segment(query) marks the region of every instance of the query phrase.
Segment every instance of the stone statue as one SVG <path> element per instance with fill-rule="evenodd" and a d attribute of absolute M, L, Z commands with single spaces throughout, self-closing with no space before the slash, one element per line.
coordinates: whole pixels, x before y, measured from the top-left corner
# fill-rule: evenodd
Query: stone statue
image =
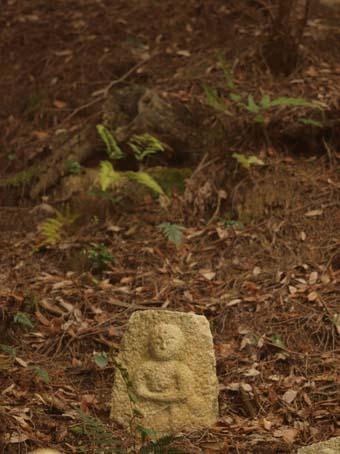
<path fill-rule="evenodd" d="M 338 454 L 340 451 L 340 437 L 333 437 L 326 441 L 321 442 L 312 444 L 313 445 L 306 446 L 299 449 L 298 450 L 298 454 Z"/>
<path fill-rule="evenodd" d="M 137 399 L 136 406 L 142 416 L 141 425 L 156 432 L 158 436 L 207 427 L 215 422 L 218 411 L 217 399 L 218 391 L 212 340 L 208 322 L 205 317 L 184 313 L 151 310 L 135 313 L 130 320 L 127 331 L 123 339 L 121 352 L 118 360 L 127 371 L 132 387 Z M 126 384 L 119 370 L 116 374 L 113 392 L 112 417 L 125 426 L 130 424 L 132 416 L 132 405 L 129 399 Z"/>

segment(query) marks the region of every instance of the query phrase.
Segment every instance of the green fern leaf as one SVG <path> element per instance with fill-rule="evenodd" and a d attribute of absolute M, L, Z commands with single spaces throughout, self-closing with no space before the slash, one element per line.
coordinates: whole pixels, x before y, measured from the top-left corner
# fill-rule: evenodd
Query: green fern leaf
<path fill-rule="evenodd" d="M 78 215 L 72 213 L 70 208 L 69 204 L 67 204 L 65 209 L 65 213 L 63 213 L 60 211 L 56 209 L 55 208 L 56 218 L 63 226 L 66 225 L 71 225 L 78 217 Z"/>
<path fill-rule="evenodd" d="M 271 105 L 270 95 L 266 94 L 264 94 L 260 102 L 262 109 L 268 109 Z"/>
<path fill-rule="evenodd" d="M 139 135 L 133 135 L 128 143 L 134 153 L 137 160 L 141 161 L 149 155 L 155 154 L 159 152 L 163 152 L 164 148 L 163 144 L 155 137 L 147 133 Z"/>
<path fill-rule="evenodd" d="M 104 125 L 100 124 L 99 123 L 96 127 L 96 128 L 99 134 L 106 146 L 106 150 L 108 155 L 110 159 L 120 159 L 124 157 L 124 154 L 114 137 L 111 133 Z"/>
<path fill-rule="evenodd" d="M 14 322 L 20 324 L 25 327 L 31 329 L 35 328 L 34 327 L 34 325 L 27 315 L 25 313 L 18 311 L 14 316 Z"/>
<path fill-rule="evenodd" d="M 39 377 L 40 377 L 45 384 L 49 384 L 49 377 L 48 373 L 45 369 L 38 366 L 30 366 L 30 369 Z"/>
<path fill-rule="evenodd" d="M 317 108 L 322 110 L 322 107 L 316 103 L 311 102 L 306 100 L 303 98 L 294 98 L 284 97 L 280 97 L 271 101 L 271 106 L 299 106 L 306 107 Z"/>
<path fill-rule="evenodd" d="M 247 156 L 243 154 L 238 153 L 234 153 L 233 152 L 232 157 L 237 160 L 239 164 L 243 166 L 245 169 L 249 170 L 251 166 L 256 165 L 264 165 L 264 162 L 260 159 L 253 155 L 249 156 Z"/>
<path fill-rule="evenodd" d="M 222 99 L 218 96 L 217 90 L 205 84 L 203 84 L 203 88 L 205 96 L 207 100 L 208 105 L 209 105 L 215 109 L 227 115 L 232 116 L 232 113 L 226 108 L 224 103 Z"/>
<path fill-rule="evenodd" d="M 149 188 L 159 195 L 166 196 L 165 192 L 163 190 L 159 184 L 146 172 L 138 171 L 140 172 L 134 172 L 130 171 L 125 173 L 128 178 L 137 182 Z"/>
<path fill-rule="evenodd" d="M 40 224 L 40 230 L 45 239 L 44 243 L 50 244 L 54 244 L 61 240 L 61 230 L 63 226 L 62 222 L 60 220 L 53 218 L 48 218 Z"/>
<path fill-rule="evenodd" d="M 62 236 L 62 231 L 65 226 L 70 225 L 76 220 L 78 216 L 71 213 L 70 206 L 66 205 L 65 214 L 55 208 L 55 218 L 48 218 L 39 224 L 39 229 L 41 233 L 44 238 L 43 244 L 55 244 L 61 240 Z"/>
<path fill-rule="evenodd" d="M 256 103 L 253 96 L 252 95 L 248 95 L 248 104 L 246 105 L 246 109 L 251 113 L 255 114 L 259 113 L 261 109 L 260 108 Z"/>
<path fill-rule="evenodd" d="M 303 124 L 305 125 L 314 126 L 320 128 L 324 127 L 323 126 L 323 124 L 319 121 L 307 118 L 300 118 L 298 121 Z"/>
<path fill-rule="evenodd" d="M 101 161 L 100 164 L 100 172 L 99 170 L 100 182 L 101 190 L 104 191 L 113 183 L 119 181 L 122 177 L 121 173 L 118 172 L 114 170 L 112 164 L 108 161 Z"/>
<path fill-rule="evenodd" d="M 222 69 L 227 83 L 227 87 L 231 90 L 234 90 L 235 88 L 234 83 L 232 77 L 232 75 L 227 62 L 224 57 L 223 54 L 219 53 L 218 58 L 220 65 Z"/>
<path fill-rule="evenodd" d="M 186 228 L 180 225 L 164 222 L 157 226 L 158 229 L 162 231 L 163 235 L 178 248 L 182 244 L 183 240 L 183 235 L 182 231 Z"/>

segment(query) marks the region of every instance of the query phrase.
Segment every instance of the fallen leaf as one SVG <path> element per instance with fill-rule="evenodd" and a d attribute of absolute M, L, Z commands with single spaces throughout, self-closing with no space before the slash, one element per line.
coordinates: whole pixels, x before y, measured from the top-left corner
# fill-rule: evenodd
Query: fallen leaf
<path fill-rule="evenodd" d="M 9 441 L 10 444 L 15 443 L 21 443 L 26 441 L 30 438 L 29 437 L 22 433 L 18 434 L 19 433 L 15 433 L 11 434 Z"/>
<path fill-rule="evenodd" d="M 308 281 L 310 285 L 314 285 L 317 282 L 318 278 L 318 272 L 314 271 L 310 274 Z"/>
<path fill-rule="evenodd" d="M 288 289 L 289 289 L 289 293 L 293 295 L 297 293 L 297 288 L 293 286 L 289 286 Z"/>
<path fill-rule="evenodd" d="M 255 266 L 253 270 L 253 275 L 256 277 L 260 274 L 262 270 L 261 269 L 260 267 L 256 266 Z"/>
<path fill-rule="evenodd" d="M 318 293 L 315 291 L 313 291 L 309 293 L 307 297 L 308 301 L 314 301 L 318 299 Z"/>
<path fill-rule="evenodd" d="M 298 394 L 296 390 L 290 389 L 291 390 L 286 391 L 282 397 L 282 398 L 285 402 L 289 404 L 293 402 Z"/>
<path fill-rule="evenodd" d="M 19 365 L 25 368 L 29 367 L 28 366 L 28 363 L 22 359 L 18 357 L 16 357 L 15 360 Z"/>
<path fill-rule="evenodd" d="M 323 210 L 321 209 L 315 209 L 317 210 L 312 210 L 305 213 L 304 215 L 307 217 L 312 217 L 319 216 L 323 214 Z"/>
<path fill-rule="evenodd" d="M 232 300 L 227 303 L 226 302 L 226 306 L 228 306 L 228 307 L 236 305 L 242 302 L 242 299 L 234 299 Z"/>
<path fill-rule="evenodd" d="M 301 241 L 305 241 L 307 237 L 306 233 L 303 231 L 301 231 L 299 237 Z"/>
<path fill-rule="evenodd" d="M 289 428 L 285 429 L 279 429 L 274 431 L 273 435 L 278 438 L 282 438 L 285 442 L 289 443 L 293 443 L 298 433 L 298 430 L 293 428 Z"/>
<path fill-rule="evenodd" d="M 71 50 L 65 49 L 67 50 L 58 51 L 54 51 L 54 55 L 59 56 L 69 56 L 73 54 L 73 51 Z"/>
<path fill-rule="evenodd" d="M 271 427 L 272 427 L 272 423 L 268 420 L 267 421 L 264 417 L 262 420 L 263 428 L 264 426 L 265 430 L 270 431 Z"/>
<path fill-rule="evenodd" d="M 49 136 L 49 134 L 47 132 L 38 130 L 32 132 L 32 136 L 38 139 L 39 140 L 46 140 Z"/>
<path fill-rule="evenodd" d="M 191 53 L 189 51 L 185 50 L 180 50 L 176 52 L 176 54 L 182 56 L 186 57 L 190 57 L 191 55 Z"/>
<path fill-rule="evenodd" d="M 216 344 L 215 349 L 216 347 L 216 353 L 218 357 L 224 358 L 229 356 L 233 351 L 234 350 L 232 344 L 230 343 L 219 343 L 221 344 Z"/>
<path fill-rule="evenodd" d="M 61 109 L 66 107 L 67 105 L 67 103 L 63 101 L 59 100 L 54 100 L 53 104 L 56 108 Z"/>
<path fill-rule="evenodd" d="M 214 279 L 216 275 L 216 273 L 210 270 L 205 270 L 203 269 L 199 271 L 199 272 L 204 278 L 210 281 Z"/>
<path fill-rule="evenodd" d="M 258 376 L 261 372 L 259 371 L 254 367 L 250 369 L 245 372 L 244 375 L 248 377 L 253 377 Z"/>

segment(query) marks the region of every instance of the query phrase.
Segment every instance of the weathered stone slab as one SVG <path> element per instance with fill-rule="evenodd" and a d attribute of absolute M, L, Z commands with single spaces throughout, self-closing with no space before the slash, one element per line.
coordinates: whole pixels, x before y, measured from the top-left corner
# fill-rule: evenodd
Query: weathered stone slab
<path fill-rule="evenodd" d="M 312 445 L 301 448 L 298 450 L 298 454 L 340 454 L 340 437 L 335 437 L 326 441 L 313 444 Z"/>
<path fill-rule="evenodd" d="M 136 404 L 131 403 L 126 382 L 120 370 L 116 371 L 115 380 L 113 388 L 111 417 L 127 428 L 130 426 L 134 406 L 143 414 L 139 424 L 145 428 L 151 429 L 156 433 L 156 437 L 209 427 L 215 423 L 218 415 L 218 383 L 216 375 L 213 342 L 208 320 L 203 316 L 187 313 L 152 310 L 135 312 L 130 318 L 126 332 L 123 338 L 117 362 L 127 370 L 130 382 L 129 389 L 136 397 Z"/>

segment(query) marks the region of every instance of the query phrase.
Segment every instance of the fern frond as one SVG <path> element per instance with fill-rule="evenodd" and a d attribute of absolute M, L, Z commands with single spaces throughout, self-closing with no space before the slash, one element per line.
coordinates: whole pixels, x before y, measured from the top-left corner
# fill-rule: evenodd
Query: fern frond
<path fill-rule="evenodd" d="M 111 132 L 103 125 L 99 123 L 96 127 L 96 128 L 99 134 L 106 146 L 106 150 L 109 158 L 112 159 L 116 159 L 114 160 L 120 159 L 124 157 L 124 154 Z"/>
<path fill-rule="evenodd" d="M 104 191 L 113 183 L 118 181 L 122 178 L 122 174 L 121 173 L 114 170 L 112 164 L 108 161 L 101 161 L 100 164 L 100 172 L 99 170 L 100 182 L 101 190 Z"/>
<path fill-rule="evenodd" d="M 232 158 L 236 159 L 241 166 L 248 170 L 254 165 L 263 166 L 265 163 L 260 159 L 253 155 L 249 156 L 248 156 L 236 152 L 232 154 Z"/>
<path fill-rule="evenodd" d="M 65 226 L 70 225 L 76 220 L 78 216 L 72 213 L 71 214 L 70 205 L 66 205 L 65 214 L 55 208 L 55 212 L 56 218 L 49 217 L 39 224 L 39 229 L 41 233 L 44 238 L 43 244 L 55 244 L 61 240 L 62 236 L 62 231 Z"/>
<path fill-rule="evenodd" d="M 303 98 L 279 97 L 271 101 L 270 106 L 270 107 L 281 106 L 298 106 L 316 108 L 322 110 L 322 107 L 318 104 L 314 102 L 309 101 Z"/>
<path fill-rule="evenodd" d="M 138 171 L 139 172 L 127 171 L 129 172 L 125 172 L 126 176 L 130 179 L 135 181 L 149 188 L 159 195 L 166 196 L 166 195 L 161 186 L 146 172 Z"/>
<path fill-rule="evenodd" d="M 78 215 L 72 213 L 69 204 L 67 204 L 65 209 L 65 213 L 63 213 L 60 211 L 56 209 L 55 208 L 56 219 L 63 225 L 71 225 L 78 217 Z"/>
<path fill-rule="evenodd" d="M 177 248 L 182 244 L 183 238 L 183 231 L 186 228 L 180 225 L 164 222 L 157 226 L 159 230 L 161 230 L 163 234 L 167 239 L 169 241 L 173 243 L 174 243 Z"/>
<path fill-rule="evenodd" d="M 59 241 L 61 240 L 61 230 L 63 226 L 62 222 L 60 220 L 53 218 L 48 218 L 40 224 L 40 231 L 44 238 L 44 243 L 51 244 L 55 244 Z"/>
<path fill-rule="evenodd" d="M 216 89 L 212 87 L 205 84 L 203 84 L 203 88 L 204 92 L 208 105 L 209 105 L 216 110 L 217 110 L 227 115 L 232 116 L 233 114 L 226 108 L 225 104 L 218 94 Z"/>
<path fill-rule="evenodd" d="M 162 143 L 155 137 L 147 133 L 139 135 L 133 135 L 129 141 L 128 144 L 133 151 L 137 160 L 142 161 L 146 156 L 158 153 L 164 151 L 164 147 Z"/>

